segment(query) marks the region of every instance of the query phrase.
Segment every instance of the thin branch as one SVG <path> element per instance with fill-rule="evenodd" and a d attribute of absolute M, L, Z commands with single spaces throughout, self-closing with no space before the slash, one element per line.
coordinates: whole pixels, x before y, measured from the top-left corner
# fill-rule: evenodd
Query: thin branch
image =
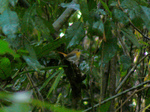
<path fill-rule="evenodd" d="M 150 85 L 148 85 L 138 90 L 136 90 L 124 101 L 121 105 L 115 112 L 116 112 L 129 100 L 134 94 L 139 92 L 145 89 L 150 87 Z"/>
<path fill-rule="evenodd" d="M 135 29 L 145 38 L 149 40 L 150 40 L 150 38 L 146 36 L 141 32 L 143 31 L 141 31 L 136 27 L 134 25 L 130 20 L 130 25 Z"/>
<path fill-rule="evenodd" d="M 116 90 L 116 93 L 119 91 L 122 86 L 126 81 L 128 78 L 134 71 L 138 65 L 139 64 L 148 56 L 150 55 L 150 54 L 146 54 L 148 55 L 143 56 L 141 60 L 134 65 L 125 77 L 119 85 Z"/>
<path fill-rule="evenodd" d="M 67 8 L 60 16 L 53 24 L 54 29 L 57 31 L 59 31 L 59 30 L 62 26 L 68 19 L 75 10 L 72 8 Z M 76 3 L 78 1 L 76 0 L 71 1 Z"/>
<path fill-rule="evenodd" d="M 124 91 L 113 96 L 101 102 L 101 105 L 109 101 L 122 95 L 123 95 L 128 92 L 136 89 L 148 83 L 150 83 L 150 79 L 149 81 L 146 81 L 142 83 L 131 88 Z M 92 107 L 89 107 L 89 108 L 83 111 L 84 112 L 86 112 L 92 109 Z M 98 104 L 94 105 L 94 109 L 95 108 L 99 106 L 99 102 Z"/>

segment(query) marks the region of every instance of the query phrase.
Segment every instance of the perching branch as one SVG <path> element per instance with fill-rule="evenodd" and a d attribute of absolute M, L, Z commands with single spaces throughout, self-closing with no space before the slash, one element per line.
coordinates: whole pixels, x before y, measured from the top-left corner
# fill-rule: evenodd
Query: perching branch
<path fill-rule="evenodd" d="M 61 15 L 53 24 L 54 29 L 57 31 L 59 31 L 59 30 L 62 26 L 68 19 L 75 10 L 72 8 L 67 8 Z M 72 1 L 76 3 L 77 1 L 78 0 L 74 0 Z"/>
<path fill-rule="evenodd" d="M 114 112 L 116 112 L 129 100 L 134 94 L 139 92 L 145 89 L 150 87 L 150 85 L 148 85 L 138 90 L 136 90 L 123 102 L 119 108 L 116 108 L 118 109 Z"/>
<path fill-rule="evenodd" d="M 126 90 L 111 97 L 101 102 L 101 105 L 109 101 L 122 95 L 123 95 L 128 92 L 136 89 L 146 84 L 150 83 L 150 79 L 149 81 L 146 81 L 142 83 L 131 88 Z M 84 112 L 86 112 L 92 109 L 92 107 L 89 107 L 89 108 L 83 111 Z M 94 109 L 95 108 L 99 106 L 99 102 L 98 104 L 94 105 Z"/>
<path fill-rule="evenodd" d="M 125 77 L 119 85 L 116 90 L 116 93 L 119 91 L 122 86 L 126 81 L 128 78 L 134 71 L 138 65 L 139 64 L 148 56 L 150 55 L 150 54 L 148 54 L 143 57 L 142 58 L 142 59 L 133 66 Z"/>
<path fill-rule="evenodd" d="M 136 27 L 134 25 L 131 21 L 130 24 L 134 29 L 135 29 L 145 38 L 149 40 L 150 40 L 150 38 L 146 36 Z"/>

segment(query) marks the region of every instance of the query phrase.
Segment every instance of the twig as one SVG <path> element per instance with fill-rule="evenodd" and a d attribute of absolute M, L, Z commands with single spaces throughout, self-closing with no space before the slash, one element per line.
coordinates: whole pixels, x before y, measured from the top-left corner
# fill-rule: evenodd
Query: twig
<path fill-rule="evenodd" d="M 109 101 L 122 95 L 128 92 L 138 88 L 141 86 L 146 85 L 144 84 L 150 83 L 150 79 L 149 81 L 146 81 L 142 83 L 131 88 L 124 91 L 113 96 L 101 102 L 101 105 Z M 84 112 L 86 112 L 92 109 L 92 107 L 89 107 L 89 108 L 83 111 Z M 99 106 L 99 102 L 98 104 L 94 105 L 94 109 L 95 108 Z"/>
<path fill-rule="evenodd" d="M 150 85 L 146 85 L 148 86 L 142 88 L 138 90 L 136 90 L 123 102 L 119 108 L 116 108 L 118 109 L 114 112 L 116 112 L 129 100 L 135 93 L 139 93 L 138 92 L 150 87 Z"/>
<path fill-rule="evenodd" d="M 130 25 L 134 28 L 145 38 L 149 40 L 150 40 L 150 38 L 146 36 L 141 32 L 143 31 L 141 31 L 136 27 L 134 25 L 130 20 Z"/>
<path fill-rule="evenodd" d="M 115 91 L 117 92 L 115 93 L 117 93 L 125 82 L 132 73 L 133 73 L 137 66 L 139 64 L 148 56 L 150 55 L 150 54 L 146 54 L 148 55 L 143 56 L 141 60 L 134 65 L 125 77 L 119 85 Z"/>
<path fill-rule="evenodd" d="M 32 87 L 36 90 L 34 91 L 36 97 L 37 97 L 37 99 L 40 99 L 42 102 L 44 102 L 44 100 L 42 94 L 39 92 L 39 90 L 36 85 L 35 82 L 32 80 L 32 78 L 31 78 L 30 74 L 28 73 L 26 75 Z M 44 108 L 42 107 L 42 111 L 45 112 Z M 37 94 L 36 93 L 37 92 Z M 36 91 L 36 92 L 35 91 Z M 38 95 L 37 95 L 38 94 Z"/>

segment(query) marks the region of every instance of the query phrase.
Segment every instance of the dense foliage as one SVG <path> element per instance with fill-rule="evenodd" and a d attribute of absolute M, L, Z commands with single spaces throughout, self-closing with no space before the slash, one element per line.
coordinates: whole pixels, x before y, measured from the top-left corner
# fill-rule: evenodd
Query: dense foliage
<path fill-rule="evenodd" d="M 149 89 L 150 77 L 150 1 L 148 0 L 64 0 L 0 0 L 0 100 L 0 111 L 3 112 L 57 112 L 63 112 L 89 111 L 93 112 L 97 111 L 106 112 L 148 112 L 150 105 L 150 91 Z M 73 52 L 75 48 L 80 50 L 69 56 L 77 56 L 79 60 L 75 61 L 68 60 L 67 57 L 72 50 Z"/>

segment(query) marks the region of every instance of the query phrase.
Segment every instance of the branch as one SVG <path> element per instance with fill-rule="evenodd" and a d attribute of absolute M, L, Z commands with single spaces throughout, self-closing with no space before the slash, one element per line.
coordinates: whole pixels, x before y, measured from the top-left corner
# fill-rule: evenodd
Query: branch
<path fill-rule="evenodd" d="M 150 83 L 150 79 L 149 81 L 146 81 L 142 83 L 131 88 L 126 90 L 111 97 L 101 102 L 101 105 L 109 101 L 122 95 L 123 95 L 128 92 L 136 89 L 148 83 Z M 89 107 L 89 108 L 83 111 L 84 112 L 86 112 L 92 109 L 92 107 Z M 95 105 L 94 104 L 94 108 L 98 107 L 100 104 L 99 103 Z"/>
<path fill-rule="evenodd" d="M 53 24 L 54 29 L 57 31 L 59 31 L 59 30 L 62 26 L 68 19 L 75 10 L 72 8 L 67 8 L 61 15 Z M 73 0 L 71 1 L 77 3 L 77 0 Z"/>
<path fill-rule="evenodd" d="M 134 28 L 145 38 L 149 40 L 150 40 L 150 38 L 146 36 L 141 32 L 143 31 L 141 31 L 136 27 L 134 25 L 130 20 L 130 25 Z"/>
<path fill-rule="evenodd" d="M 136 90 L 124 101 L 121 105 L 115 112 L 118 112 L 119 109 L 131 98 L 134 94 L 139 92 L 145 89 L 150 87 L 150 85 L 148 85 L 138 90 Z"/>
<path fill-rule="evenodd" d="M 115 93 L 117 93 L 125 82 L 132 73 L 133 73 L 137 66 L 139 64 L 148 56 L 150 55 L 150 53 L 142 57 L 142 59 L 134 65 L 125 77 L 115 91 L 117 92 Z"/>

